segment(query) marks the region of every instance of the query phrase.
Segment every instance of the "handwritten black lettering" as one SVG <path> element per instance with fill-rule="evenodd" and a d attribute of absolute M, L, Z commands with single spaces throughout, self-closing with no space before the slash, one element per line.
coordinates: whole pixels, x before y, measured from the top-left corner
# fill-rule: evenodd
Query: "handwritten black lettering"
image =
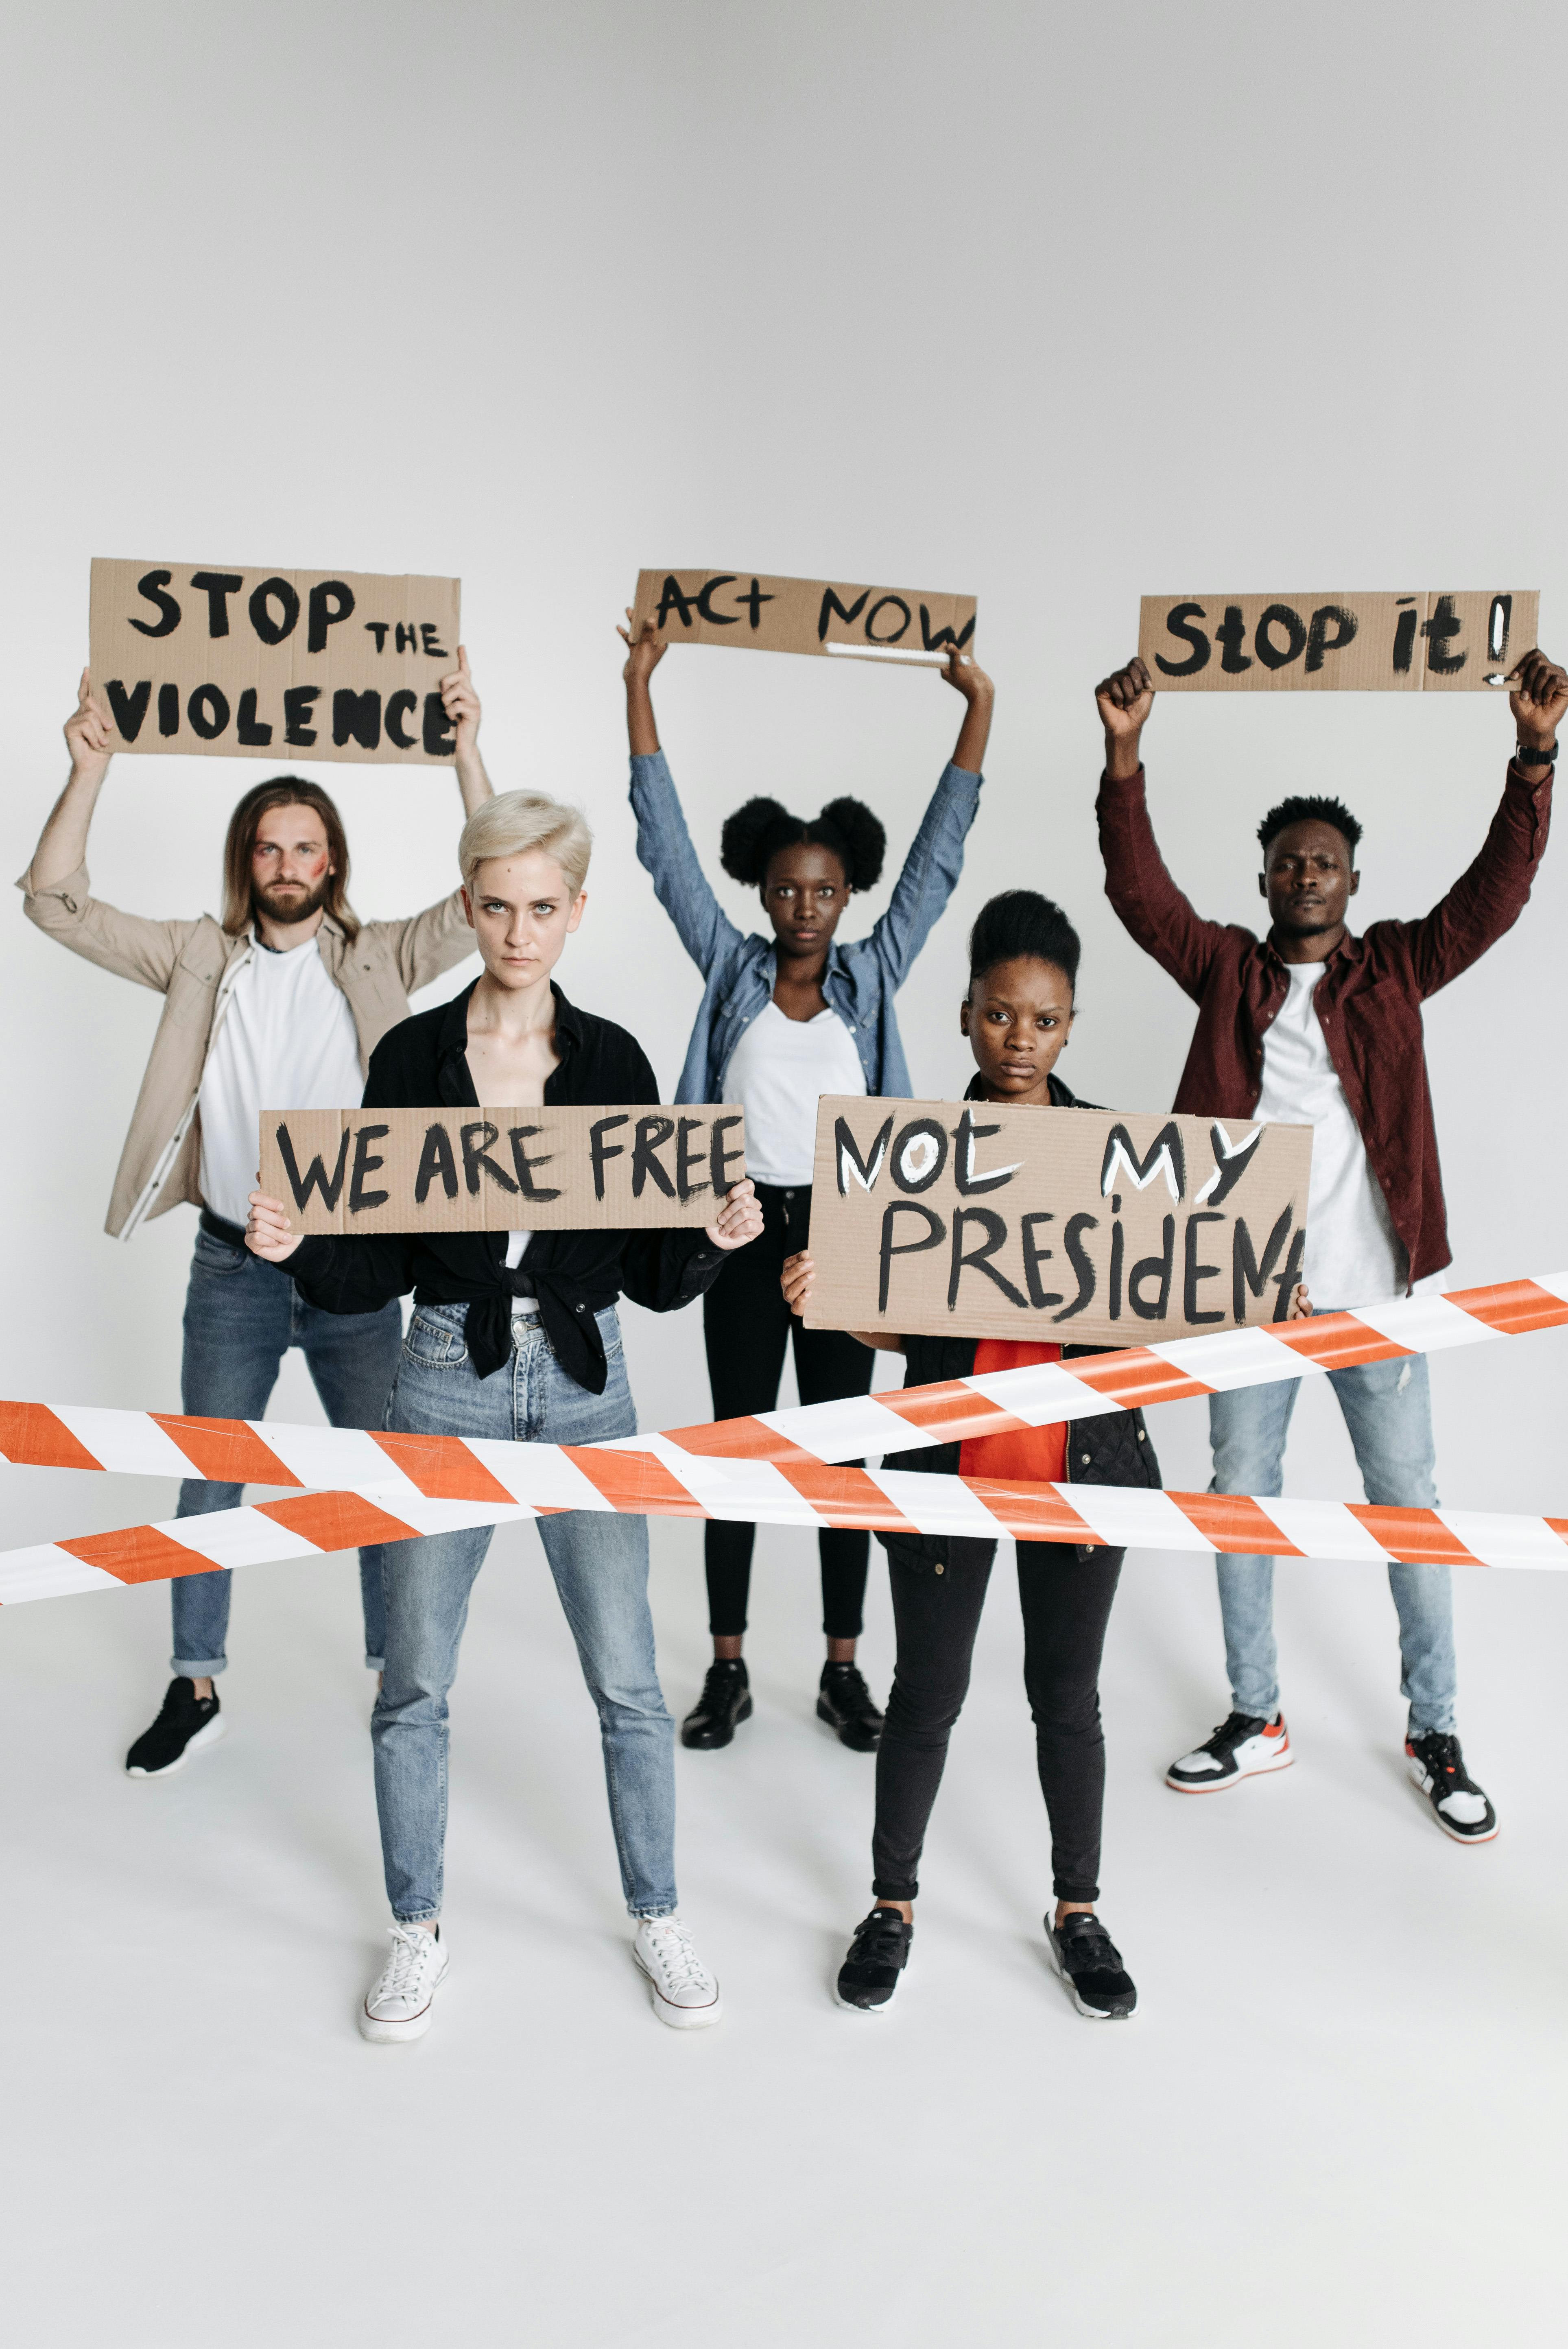
<path fill-rule="evenodd" d="M 1293 1219 L 1293 1207 L 1287 1204 L 1281 1211 L 1265 1245 L 1261 1264 L 1254 1254 L 1251 1234 L 1245 1219 L 1238 1215 L 1233 1229 L 1233 1320 L 1238 1324 L 1245 1323 L 1248 1294 L 1260 1299 L 1284 1245 Z"/>
<path fill-rule="evenodd" d="M 307 651 L 317 654 L 325 648 L 328 628 L 349 618 L 355 609 L 355 595 L 346 582 L 327 579 L 312 586 L 308 595 Z"/>
<path fill-rule="evenodd" d="M 151 680 L 141 680 L 129 693 L 120 679 L 107 680 L 106 690 L 118 733 L 128 742 L 135 742 L 146 717 L 151 695 Z"/>
<path fill-rule="evenodd" d="M 732 1114 L 715 1119 L 710 1129 L 710 1183 L 716 1197 L 726 1197 L 732 1186 L 727 1169 L 729 1162 L 744 1163 L 743 1149 L 727 1149 L 722 1139 L 727 1131 L 744 1124 L 743 1114 Z"/>
<path fill-rule="evenodd" d="M 1169 1214 L 1163 1218 L 1161 1253 L 1136 1261 L 1127 1279 L 1128 1301 L 1134 1314 L 1150 1320 L 1163 1319 L 1168 1314 L 1174 1266 L 1175 1217 Z M 1152 1305 L 1144 1300 L 1143 1287 L 1148 1280 L 1158 1278 L 1157 1301 Z"/>
<path fill-rule="evenodd" d="M 348 688 L 338 688 L 333 693 L 332 739 L 335 746 L 342 747 L 352 739 L 366 750 L 374 750 L 379 746 L 381 729 L 381 698 L 378 690 L 370 689 L 361 693 Z"/>
<path fill-rule="evenodd" d="M 975 1172 L 974 1162 L 976 1143 L 1002 1132 L 1000 1124 L 976 1125 L 972 1112 L 966 1110 L 954 1132 L 954 1171 L 957 1190 L 964 1195 L 984 1194 L 1006 1185 L 1024 1163 L 1017 1161 L 984 1174 Z"/>
<path fill-rule="evenodd" d="M 447 1200 L 456 1199 L 459 1188 L 451 1138 L 446 1127 L 438 1123 L 427 1128 L 416 1176 L 415 1199 L 417 1206 L 425 1205 L 433 1183 L 438 1178 Z"/>
<path fill-rule="evenodd" d="M 894 1199 L 888 1202 L 882 1218 L 879 1254 L 879 1314 L 887 1312 L 892 1261 L 895 1256 L 922 1252 L 940 1246 L 947 1234 L 943 1217 L 917 1202 Z M 893 1236 L 900 1215 L 920 1218 L 925 1228 L 925 1237 L 895 1245 Z"/>
<path fill-rule="evenodd" d="M 1158 652 L 1155 657 L 1156 666 L 1166 676 L 1183 677 L 1198 674 L 1207 664 L 1212 656 L 1212 647 L 1206 635 L 1191 625 L 1193 620 L 1206 617 L 1205 607 L 1194 602 L 1176 605 L 1167 615 L 1166 628 L 1169 635 L 1190 646 L 1191 651 L 1184 660 L 1172 662 Z"/>
<path fill-rule="evenodd" d="M 364 624 L 366 632 L 373 634 L 376 640 L 376 649 L 378 656 L 385 651 L 386 639 L 390 630 L 391 624 L 387 622 L 368 621 Z"/>
<path fill-rule="evenodd" d="M 697 593 L 695 601 L 700 618 L 714 626 L 739 625 L 739 613 L 720 614 L 714 611 L 711 605 L 712 595 L 720 585 L 737 583 L 738 574 L 719 574 L 706 582 Z"/>
<path fill-rule="evenodd" d="M 281 1123 L 274 1129 L 274 1136 L 296 1208 L 307 1208 L 312 1190 L 318 1188 L 325 1209 L 335 1210 L 343 1187 L 350 1131 L 346 1126 L 341 1136 L 335 1168 L 329 1178 L 322 1156 L 315 1155 L 302 1178 L 287 1124 Z"/>
<path fill-rule="evenodd" d="M 891 1170 L 893 1180 L 903 1191 L 913 1195 L 927 1190 L 941 1177 L 948 1154 L 948 1135 L 939 1119 L 921 1118 L 911 1121 L 900 1132 L 892 1152 Z"/>
<path fill-rule="evenodd" d="M 159 733 L 165 738 L 177 736 L 180 727 L 180 702 L 178 687 L 170 681 L 160 685 L 158 696 Z"/>
<path fill-rule="evenodd" d="M 385 1164 L 383 1157 L 370 1154 L 368 1146 L 371 1142 L 385 1137 L 391 1130 L 387 1124 L 361 1127 L 356 1132 L 354 1158 L 348 1204 L 350 1215 L 371 1210 L 386 1204 L 391 1195 L 386 1190 L 369 1191 L 366 1186 L 368 1176 Z"/>
<path fill-rule="evenodd" d="M 1093 1299 L 1097 1286 L 1097 1273 L 1083 1241 L 1083 1233 L 1099 1228 L 1099 1218 L 1088 1213 L 1079 1213 L 1069 1217 L 1064 1228 L 1063 1240 L 1070 1266 L 1078 1284 L 1077 1294 L 1070 1304 L 1054 1316 L 1054 1321 L 1058 1324 L 1082 1312 Z"/>
<path fill-rule="evenodd" d="M 982 1207 L 957 1208 L 953 1218 L 951 1256 L 947 1297 L 948 1310 L 955 1309 L 962 1272 L 968 1268 L 984 1273 L 1016 1308 L 1026 1309 L 1028 1300 L 990 1259 L 1007 1239 L 1007 1227 L 1003 1216 L 994 1210 Z M 966 1250 L 964 1237 L 966 1228 L 976 1226 L 983 1236 L 979 1247 Z"/>
<path fill-rule="evenodd" d="M 310 724 L 314 704 L 324 689 L 317 686 L 294 686 L 284 688 L 284 702 L 286 743 L 297 747 L 307 747 L 316 742 L 317 735 Z"/>
<path fill-rule="evenodd" d="M 455 724 L 448 719 L 441 696 L 438 691 L 429 691 L 425 696 L 423 711 L 422 747 L 427 756 L 434 758 L 452 756 L 455 752 Z"/>
<path fill-rule="evenodd" d="M 876 644 L 897 644 L 907 631 L 912 622 L 913 616 L 910 607 L 902 598 L 894 595 L 888 595 L 881 598 L 866 615 L 864 632 L 868 640 Z M 890 633 L 878 634 L 874 626 L 878 615 L 890 606 L 895 607 L 903 616 L 902 623 Z"/>
<path fill-rule="evenodd" d="M 919 607 L 923 646 L 927 652 L 951 646 L 954 651 L 961 650 L 973 636 L 976 617 L 974 614 L 956 635 L 951 626 L 943 626 L 933 632 L 927 605 L 923 603 Z"/>
<path fill-rule="evenodd" d="M 668 574 L 665 580 L 656 613 L 655 625 L 657 631 L 664 632 L 671 611 L 677 610 L 684 629 L 692 626 L 691 607 L 694 599 L 683 593 L 676 577 Z"/>
<path fill-rule="evenodd" d="M 239 592 L 243 584 L 242 575 L 204 571 L 191 574 L 190 585 L 207 595 L 209 605 L 209 638 L 226 637 L 230 632 L 228 596 Z"/>
<path fill-rule="evenodd" d="M 847 606 L 841 602 L 832 588 L 829 586 L 824 593 L 819 616 L 818 634 L 820 643 L 825 640 L 830 618 L 835 615 L 848 626 L 857 619 L 866 605 L 870 595 L 869 588 L 862 590 L 854 603 Z"/>
<path fill-rule="evenodd" d="M 630 1123 L 629 1114 L 616 1113 L 594 1122 L 590 1130 L 590 1151 L 596 1199 L 602 1201 L 605 1195 L 604 1165 L 609 1159 L 624 1154 L 624 1144 L 607 1143 L 604 1138 L 609 1130 Z"/>
<path fill-rule="evenodd" d="M 707 1180 L 691 1181 L 693 1170 L 706 1154 L 706 1149 L 692 1150 L 689 1137 L 705 1131 L 707 1123 L 707 1118 L 679 1118 L 677 1124 L 676 1159 L 676 1178 L 677 1196 L 683 1204 L 709 1188 Z"/>
<path fill-rule="evenodd" d="M 663 1195 L 673 1198 L 676 1195 L 675 1185 L 655 1154 L 675 1134 L 674 1120 L 656 1115 L 649 1115 L 638 1119 L 634 1132 L 633 1149 L 633 1196 L 640 1199 L 650 1177 Z"/>
<path fill-rule="evenodd" d="M 427 656 L 433 658 L 445 659 L 450 657 L 446 648 L 435 640 L 440 632 L 437 624 L 420 623 L 421 651 Z"/>
<path fill-rule="evenodd" d="M 237 738 L 240 744 L 251 747 L 263 747 L 271 744 L 273 730 L 271 722 L 258 720 L 258 688 L 252 687 L 244 689 L 241 695 L 238 708 Z"/>
<path fill-rule="evenodd" d="M 252 592 L 247 607 L 254 633 L 263 644 L 273 646 L 284 640 L 297 625 L 301 607 L 299 595 L 289 580 L 274 575 L 263 582 Z M 279 605 L 283 616 L 277 620 L 273 619 L 270 606 L 274 601 Z"/>
<path fill-rule="evenodd" d="M 160 616 L 157 623 L 151 623 L 129 616 L 129 626 L 150 638 L 160 638 L 171 633 L 181 624 L 181 611 L 179 603 L 166 592 L 172 573 L 166 569 L 149 570 L 138 582 L 138 593 L 159 608 Z"/>
<path fill-rule="evenodd" d="M 464 1178 L 469 1196 L 478 1195 L 480 1188 L 480 1169 L 506 1194 L 517 1195 L 519 1184 L 487 1154 L 500 1138 L 500 1129 L 490 1121 L 480 1120 L 463 1124 L 459 1129 Z"/>
<path fill-rule="evenodd" d="M 1244 673 L 1253 665 L 1253 658 L 1243 652 L 1247 632 L 1241 605 L 1232 604 L 1225 606 L 1222 622 L 1214 633 L 1222 649 L 1221 667 L 1223 673 L 1234 675 Z"/>
<path fill-rule="evenodd" d="M 1454 609 L 1454 598 L 1450 594 L 1437 596 L 1431 616 L 1423 624 L 1421 633 L 1428 643 L 1427 668 L 1430 674 L 1453 674 L 1463 668 L 1468 659 L 1467 650 L 1452 654 L 1444 648 L 1461 632 L 1462 623 Z"/>
<path fill-rule="evenodd" d="M 1310 617 L 1305 668 L 1309 674 L 1322 669 L 1326 653 L 1346 647 L 1356 638 L 1358 628 L 1357 616 L 1345 605 L 1325 605 L 1315 608 Z M 1331 636 L 1327 632 L 1331 624 L 1336 632 Z"/>
<path fill-rule="evenodd" d="M 1299 657 L 1306 644 L 1307 631 L 1298 614 L 1291 607 L 1282 603 L 1269 605 L 1259 616 L 1254 632 L 1254 644 L 1258 657 L 1269 669 L 1278 669 Z M 1276 628 L 1284 630 L 1286 647 L 1282 650 L 1274 643 L 1272 631 Z"/>
<path fill-rule="evenodd" d="M 231 710 L 227 697 L 213 684 L 205 684 L 194 689 L 189 697 L 186 713 L 192 730 L 201 740 L 214 740 L 223 732 L 229 724 Z"/>
<path fill-rule="evenodd" d="M 397 748 L 407 750 L 419 748 L 418 739 L 405 730 L 403 720 L 406 714 L 411 715 L 418 706 L 418 698 L 416 692 L 406 688 L 390 695 L 387 702 L 384 721 L 387 737 Z"/>
<path fill-rule="evenodd" d="M 1032 1227 L 1045 1225 L 1056 1219 L 1052 1212 L 1027 1213 L 1021 1220 L 1020 1231 L 1024 1271 L 1031 1305 L 1035 1309 L 1043 1309 L 1062 1304 L 1065 1300 L 1060 1293 L 1049 1293 L 1043 1289 L 1038 1272 L 1038 1265 L 1051 1258 L 1053 1250 L 1036 1246 Z"/>
<path fill-rule="evenodd" d="M 1188 1217 L 1184 1237 L 1182 1309 L 1184 1322 L 1193 1326 L 1221 1322 L 1225 1319 L 1222 1306 L 1208 1310 L 1202 1309 L 1198 1301 L 1199 1284 L 1204 1280 L 1221 1276 L 1222 1267 L 1198 1262 L 1197 1256 L 1201 1226 L 1207 1223 L 1223 1223 L 1226 1218 L 1210 1210 L 1195 1212 Z"/>
<path fill-rule="evenodd" d="M 835 1122 L 835 1161 L 838 1188 L 841 1196 L 848 1196 L 846 1175 L 851 1176 L 863 1191 L 870 1193 L 882 1170 L 892 1129 L 893 1118 L 890 1115 L 880 1128 L 872 1143 L 869 1163 L 861 1158 L 855 1137 L 847 1120 L 840 1115 Z"/>
<path fill-rule="evenodd" d="M 553 1162 L 554 1153 L 548 1153 L 531 1158 L 525 1154 L 522 1145 L 524 1142 L 539 1135 L 544 1129 L 537 1124 L 508 1128 L 508 1134 L 520 1191 L 529 1200 L 542 1202 L 553 1201 L 562 1195 L 561 1189 L 540 1186 L 533 1181 L 533 1169 Z"/>

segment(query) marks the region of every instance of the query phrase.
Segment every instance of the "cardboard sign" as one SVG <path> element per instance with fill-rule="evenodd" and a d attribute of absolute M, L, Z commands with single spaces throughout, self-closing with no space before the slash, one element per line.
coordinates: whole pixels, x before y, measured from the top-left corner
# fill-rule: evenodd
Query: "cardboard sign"
<path fill-rule="evenodd" d="M 731 1186 L 745 1178 L 743 1112 L 736 1107 L 596 1106 L 263 1111 L 259 1188 L 285 1204 L 296 1232 L 334 1235 L 701 1226 L 713 1221 Z"/>
<path fill-rule="evenodd" d="M 817 1275 L 806 1319 L 809 1327 L 1125 1346 L 1166 1340 L 1219 1328 L 1284 1319 L 1302 1269 L 1311 1160 L 1312 1127 L 1158 1114 L 825 1096 L 820 1104 L 809 1243 Z"/>
<path fill-rule="evenodd" d="M 95 559 L 91 564 L 90 668 L 95 692 L 111 715 L 119 752 L 248 755 L 288 766 L 292 753 L 315 761 L 435 763 L 452 759 L 456 743 L 437 689 L 440 677 L 457 665 L 460 583 L 455 579 Z"/>
<path fill-rule="evenodd" d="M 644 570 L 639 573 L 631 628 L 634 643 L 648 620 L 665 640 L 697 642 L 800 654 L 824 654 L 941 666 L 950 647 L 966 647 L 974 636 L 977 606 L 973 596 L 787 578 L 740 572 Z"/>
<path fill-rule="evenodd" d="M 1278 595 L 1203 594 L 1141 598 L 1139 651 L 1159 691 L 1398 690 L 1408 691 L 1506 689 L 1506 673 L 1537 643 L 1538 590 L 1397 593 L 1306 593 Z"/>

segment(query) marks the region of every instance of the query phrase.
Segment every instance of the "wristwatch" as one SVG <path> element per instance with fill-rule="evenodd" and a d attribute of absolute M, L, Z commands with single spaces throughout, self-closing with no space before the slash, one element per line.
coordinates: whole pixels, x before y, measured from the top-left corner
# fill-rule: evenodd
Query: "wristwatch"
<path fill-rule="evenodd" d="M 1514 755 L 1516 761 L 1522 765 L 1553 764 L 1556 761 L 1559 745 L 1554 741 L 1550 748 L 1545 749 L 1517 743 Z"/>

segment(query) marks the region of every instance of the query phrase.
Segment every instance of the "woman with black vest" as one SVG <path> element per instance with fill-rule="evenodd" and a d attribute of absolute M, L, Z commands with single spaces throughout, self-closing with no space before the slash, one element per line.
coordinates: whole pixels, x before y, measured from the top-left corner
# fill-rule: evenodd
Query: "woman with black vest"
<path fill-rule="evenodd" d="M 943 672 L 967 704 L 953 758 L 941 777 L 885 911 L 868 937 L 840 945 L 834 933 L 852 896 L 879 880 L 886 842 L 882 823 L 860 801 L 840 798 L 806 821 L 770 799 L 752 799 L 725 823 L 721 842 L 722 869 L 759 894 L 771 935 L 744 934 L 725 916 L 695 852 L 658 737 L 648 681 L 665 647 L 646 629 L 635 646 L 623 628 L 637 852 L 707 987 L 675 1099 L 684 1102 L 739 1102 L 747 1114 L 747 1164 L 764 1214 L 764 1237 L 729 1262 L 704 1300 L 705 1342 L 716 1418 L 753 1415 L 776 1405 L 786 1349 L 792 1340 L 800 1401 L 814 1403 L 867 1392 L 872 1357 L 845 1333 L 808 1330 L 785 1309 L 779 1283 L 785 1257 L 806 1244 L 818 1101 L 822 1094 L 910 1094 L 892 999 L 945 905 L 962 869 L 965 839 L 976 812 L 993 700 L 993 685 L 969 655 L 954 647 Z M 704 1535 L 713 1660 L 698 1702 L 682 1724 L 682 1744 L 705 1750 L 727 1745 L 753 1708 L 742 1651 L 754 1537 L 752 1525 L 709 1522 Z M 848 1747 L 872 1751 L 883 1722 L 856 1661 L 870 1541 L 863 1531 L 824 1529 L 819 1536 L 826 1656 L 815 1708 Z"/>

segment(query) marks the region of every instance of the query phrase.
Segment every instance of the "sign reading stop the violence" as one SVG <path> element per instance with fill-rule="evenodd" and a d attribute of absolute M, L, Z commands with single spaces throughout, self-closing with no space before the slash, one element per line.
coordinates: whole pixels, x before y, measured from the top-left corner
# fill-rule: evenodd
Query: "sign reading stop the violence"
<path fill-rule="evenodd" d="M 977 606 L 973 596 L 861 585 L 797 579 L 747 572 L 645 570 L 639 573 L 630 633 L 634 643 L 647 624 L 664 639 L 810 655 L 832 655 L 940 666 L 953 649 L 966 647 L 974 636 Z"/>
<path fill-rule="evenodd" d="M 1304 1260 L 1312 1127 L 1099 1111 L 826 1097 L 820 1102 L 809 1241 L 817 1273 L 805 1317 L 809 1327 L 1130 1346 L 1286 1318 Z"/>
<path fill-rule="evenodd" d="M 460 585 L 457 579 L 94 559 L 91 568 L 90 667 L 95 692 L 108 710 L 120 752 L 227 754 L 277 759 L 294 750 L 314 760 L 434 764 L 453 758 L 456 740 L 438 691 L 440 677 L 457 664 Z"/>
<path fill-rule="evenodd" d="M 1539 591 L 1495 590 L 1389 593 L 1191 594 L 1141 598 L 1139 652 L 1160 691 L 1358 690 L 1445 691 L 1504 688 L 1509 672 L 1537 642 Z"/>
<path fill-rule="evenodd" d="M 294 1229 L 311 1236 L 707 1226 L 714 1220 L 731 1187 L 745 1178 L 743 1112 L 734 1106 L 580 1106 L 263 1111 L 261 1120 L 260 1189 L 285 1205 Z"/>

